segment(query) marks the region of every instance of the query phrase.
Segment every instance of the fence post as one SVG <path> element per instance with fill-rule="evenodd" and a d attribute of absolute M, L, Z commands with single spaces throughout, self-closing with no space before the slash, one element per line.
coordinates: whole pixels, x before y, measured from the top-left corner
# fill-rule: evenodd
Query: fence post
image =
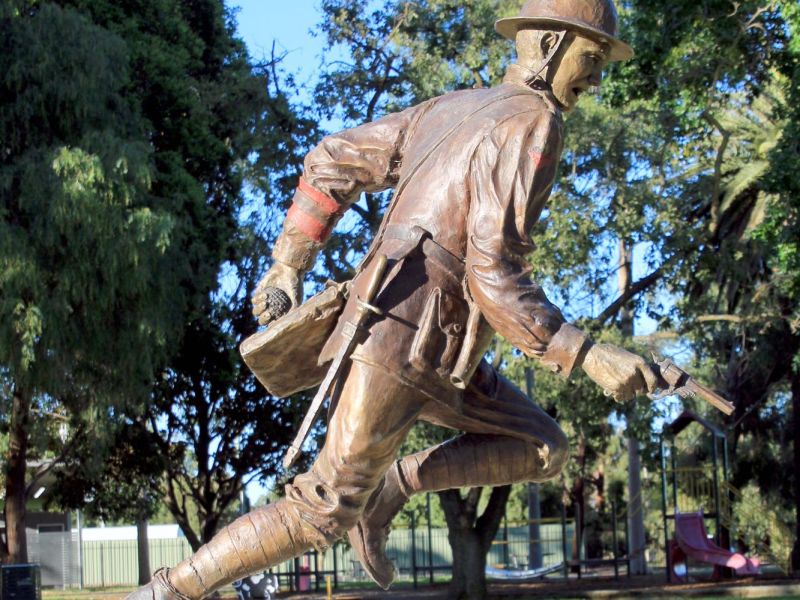
<path fill-rule="evenodd" d="M 429 491 L 426 496 L 427 527 L 428 541 L 428 555 L 429 577 L 430 584 L 434 585 L 433 555 L 432 546 L 432 535 L 431 512 L 431 495 Z"/>
<path fill-rule="evenodd" d="M 562 547 L 563 569 L 565 579 L 569 578 L 569 562 L 567 556 L 567 536 L 566 513 L 566 507 L 562 500 L 561 520 L 562 538 Z"/>
<path fill-rule="evenodd" d="M 295 556 L 293 563 L 294 576 L 292 577 L 293 583 L 292 591 L 298 591 L 300 588 L 300 558 Z"/>
<path fill-rule="evenodd" d="M 503 520 L 503 552 L 504 564 L 505 568 L 509 568 L 509 553 L 508 534 L 508 530 L 507 517 L 508 516 L 504 515 Z"/>
<path fill-rule="evenodd" d="M 102 540 L 99 545 L 100 545 L 100 568 L 101 588 L 105 588 L 104 565 L 104 550 Z"/>
<path fill-rule="evenodd" d="M 627 577 L 630 578 L 631 576 L 631 556 L 630 547 L 629 528 L 628 519 L 626 518 L 623 523 L 624 524 L 625 546 L 628 550 L 626 553 L 626 561 Z"/>
<path fill-rule="evenodd" d="M 315 587 L 315 591 L 320 591 L 320 584 L 319 561 L 319 551 L 315 549 L 314 552 L 314 569 Z"/>
<path fill-rule="evenodd" d="M 418 584 L 417 579 L 416 545 L 416 539 L 415 535 L 416 521 L 414 513 L 412 511 L 411 516 L 411 543 L 412 563 L 412 567 L 413 586 L 415 590 Z"/>
<path fill-rule="evenodd" d="M 334 569 L 333 578 L 333 584 L 334 588 L 338 589 L 338 559 L 337 548 L 341 545 L 337 543 L 333 547 L 333 571 Z"/>
<path fill-rule="evenodd" d="M 84 574 L 83 572 L 84 566 L 83 533 L 82 534 L 83 527 L 82 514 L 80 510 L 77 510 L 78 548 L 79 570 L 79 589 L 84 589 Z"/>

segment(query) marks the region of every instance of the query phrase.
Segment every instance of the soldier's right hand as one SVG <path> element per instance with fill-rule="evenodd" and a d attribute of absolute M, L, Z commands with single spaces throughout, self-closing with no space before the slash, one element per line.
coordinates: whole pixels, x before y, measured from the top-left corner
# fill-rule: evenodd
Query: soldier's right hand
<path fill-rule="evenodd" d="M 259 283 L 252 297 L 253 315 L 257 318 L 260 325 L 265 325 L 279 318 L 301 303 L 302 299 L 303 273 L 297 269 L 276 261 Z"/>
<path fill-rule="evenodd" d="M 595 344 L 587 352 L 582 367 L 587 374 L 592 380 L 603 388 L 606 395 L 611 396 L 618 402 L 623 402 L 632 398 L 636 395 L 655 391 L 659 386 L 659 380 L 658 375 L 650 364 L 641 357 L 621 348 L 608 344 Z"/>

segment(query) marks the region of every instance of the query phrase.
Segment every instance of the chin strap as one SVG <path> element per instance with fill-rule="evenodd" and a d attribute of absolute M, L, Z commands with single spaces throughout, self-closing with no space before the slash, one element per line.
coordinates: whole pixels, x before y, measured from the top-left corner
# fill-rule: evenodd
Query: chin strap
<path fill-rule="evenodd" d="M 537 70 L 534 70 L 518 63 L 518 66 L 528 71 L 529 75 L 525 81 L 526 85 L 539 89 L 543 88 L 551 90 L 551 85 L 540 75 L 550 64 L 562 45 L 567 35 L 567 30 L 554 31 L 556 38 L 555 42 Z"/>

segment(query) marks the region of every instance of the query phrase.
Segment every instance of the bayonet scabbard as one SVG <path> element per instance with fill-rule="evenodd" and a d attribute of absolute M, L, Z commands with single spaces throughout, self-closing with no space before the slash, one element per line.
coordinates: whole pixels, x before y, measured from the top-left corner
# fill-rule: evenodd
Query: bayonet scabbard
<path fill-rule="evenodd" d="M 344 340 L 336 354 L 327 373 L 320 386 L 309 408 L 294 440 L 287 452 L 283 461 L 284 468 L 288 469 L 294 464 L 301 451 L 302 446 L 320 412 L 325 401 L 341 373 L 346 362 L 358 341 L 360 332 L 368 316 L 372 313 L 380 313 L 372 304 L 382 283 L 389 259 L 384 255 L 379 255 L 376 260 L 376 264 L 368 282 L 364 297 L 355 299 L 356 307 L 353 319 L 345 324 L 342 329 Z"/>

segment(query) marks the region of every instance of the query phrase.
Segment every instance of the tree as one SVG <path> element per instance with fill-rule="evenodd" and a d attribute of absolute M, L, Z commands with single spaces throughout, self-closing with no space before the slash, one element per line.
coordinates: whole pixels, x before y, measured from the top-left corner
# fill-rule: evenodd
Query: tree
<path fill-rule="evenodd" d="M 800 133 L 800 108 L 798 104 L 800 96 L 800 10 L 793 2 L 780 2 L 779 7 L 785 19 L 789 34 L 785 54 L 778 69 L 788 80 L 787 100 L 779 110 L 779 115 L 786 120 L 786 127 L 780 140 L 770 151 L 769 159 L 770 169 L 766 176 L 766 191 L 777 195 L 772 202 L 769 213 L 758 233 L 770 249 L 767 260 L 775 275 L 775 282 L 785 297 L 795 299 L 790 319 L 795 326 L 798 321 L 798 305 L 796 300 L 800 292 L 800 193 L 797 178 L 790 175 L 792 166 L 800 163 L 800 150 L 796 142 Z M 787 438 L 792 440 L 793 458 L 788 472 L 793 474 L 793 486 L 795 521 L 795 540 L 791 558 L 793 572 L 800 571 L 800 478 L 798 474 L 800 467 L 800 359 L 796 350 L 793 357 L 790 379 L 790 390 L 792 406 L 792 417 Z"/>
<path fill-rule="evenodd" d="M 277 81 L 277 57 L 263 65 L 252 64 L 241 41 L 236 38 L 234 16 L 218 0 L 205 0 L 188 3 L 168 0 L 147 3 L 119 0 L 67 2 L 104 29 L 120 34 L 134 69 L 125 95 L 143 118 L 152 145 L 155 170 L 151 188 L 160 205 L 168 207 L 176 223 L 171 277 L 183 294 L 174 321 L 180 332 L 156 375 L 147 379 L 147 407 L 137 406 L 120 417 L 117 453 L 132 455 L 132 444 L 145 444 L 165 460 L 156 479 L 146 464 L 128 463 L 130 472 L 145 478 L 148 489 L 162 491 L 167 506 L 195 549 L 210 538 L 228 515 L 249 478 L 275 474 L 277 456 L 290 433 L 294 403 L 269 397 L 246 371 L 235 349 L 241 338 L 253 332 L 256 325 L 249 312 L 249 292 L 265 266 L 270 228 L 258 223 L 264 212 L 274 211 L 278 196 L 288 197 L 287 178 L 299 168 L 300 147 L 316 134 L 313 120 L 299 117 Z M 136 519 L 151 515 L 153 504 L 114 487 L 114 463 L 104 462 L 87 474 L 85 466 L 95 464 L 85 444 L 69 463 L 73 468 L 64 476 L 74 494 L 61 498 L 69 506 L 81 505 L 86 494 L 93 498 L 93 509 L 100 514 L 126 516 L 137 502 Z M 264 196 L 264 207 L 245 195 L 245 179 Z"/>
<path fill-rule="evenodd" d="M 68 433 L 93 431 L 102 447 L 105 418 L 144 398 L 147 384 L 176 334 L 174 320 L 185 294 L 174 282 L 173 244 L 177 229 L 175 219 L 152 196 L 152 157 L 144 124 L 125 95 L 130 65 L 123 40 L 72 10 L 40 2 L 10 2 L 0 8 L 3 47 L 0 62 L 0 247 L 0 370 L 3 393 L 2 427 L 9 439 L 4 461 L 6 539 L 0 549 L 6 562 L 26 562 L 25 504 L 32 482 L 27 480 L 26 466 L 29 457 L 58 457 L 73 444 L 59 440 L 55 419 L 69 423 Z"/>

